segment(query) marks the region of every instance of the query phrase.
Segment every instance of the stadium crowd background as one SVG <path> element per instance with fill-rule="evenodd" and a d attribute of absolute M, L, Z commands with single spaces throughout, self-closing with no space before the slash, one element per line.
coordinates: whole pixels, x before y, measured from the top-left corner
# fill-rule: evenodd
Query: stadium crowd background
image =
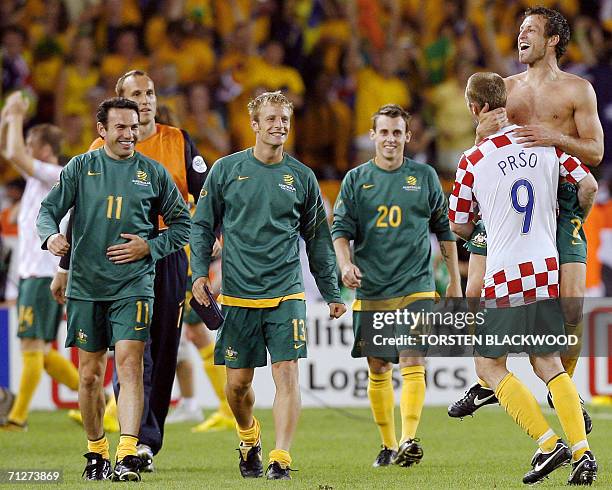
<path fill-rule="evenodd" d="M 558 9 L 569 19 L 572 31 L 568 52 L 560 62 L 563 69 L 590 79 L 597 93 L 599 114 L 606 135 L 612 130 L 612 0 L 239 0 L 3 0 L 0 4 L 2 99 L 13 90 L 24 89 L 33 100 L 30 124 L 53 122 L 64 130 L 63 161 L 87 150 L 95 135 L 95 108 L 106 97 L 113 96 L 116 78 L 132 69 L 147 70 L 157 86 L 159 120 L 188 130 L 210 166 L 217 158 L 255 144 L 245 105 L 250 98 L 266 90 L 283 90 L 295 104 L 296 112 L 287 149 L 315 171 L 328 202 L 333 203 L 344 173 L 374 155 L 368 136 L 371 115 L 384 103 L 398 103 L 412 112 L 412 138 L 407 149 L 409 156 L 435 168 L 447 193 L 450 189 L 460 153 L 474 143 L 474 126 L 463 97 L 466 79 L 477 70 L 490 70 L 505 76 L 525 70 L 516 57 L 516 40 L 523 10 L 537 4 Z M 595 173 L 600 181 L 599 199 L 585 226 L 589 244 L 587 284 L 590 294 L 612 296 L 612 143 L 606 138 L 604 160 Z M 23 182 L 11 168 L 0 166 L 1 229 L 3 245 L 3 276 L 9 275 L 10 250 L 16 241 L 16 218 Z M 16 295 L 15 281 L 1 280 L 0 296 L 10 301 Z"/>

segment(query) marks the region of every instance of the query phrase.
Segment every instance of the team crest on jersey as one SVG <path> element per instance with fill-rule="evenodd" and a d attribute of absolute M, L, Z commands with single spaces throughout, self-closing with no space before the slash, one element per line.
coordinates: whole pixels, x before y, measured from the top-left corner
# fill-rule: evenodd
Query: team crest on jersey
<path fill-rule="evenodd" d="M 294 181 L 294 177 L 293 176 L 289 174 L 285 174 L 283 177 L 283 183 L 279 183 L 279 187 L 285 190 L 292 192 L 296 192 L 296 188 L 293 185 Z"/>
<path fill-rule="evenodd" d="M 237 360 L 238 352 L 234 350 L 231 346 L 228 346 L 225 353 L 225 359 L 231 361 L 235 361 Z"/>
<path fill-rule="evenodd" d="M 206 197 L 208 193 L 206 189 L 204 188 L 202 188 L 200 194 L 200 198 Z"/>
<path fill-rule="evenodd" d="M 87 341 L 88 336 L 87 335 L 82 329 L 79 329 L 77 336 L 77 341 L 80 343 L 86 343 Z"/>
<path fill-rule="evenodd" d="M 482 232 L 481 232 L 477 234 L 471 239 L 471 242 L 472 246 L 479 248 L 485 248 L 487 247 L 486 234 Z"/>
<path fill-rule="evenodd" d="M 134 184 L 143 186 L 147 186 L 151 184 L 149 177 L 147 173 L 141 170 L 138 170 L 136 175 L 136 179 L 132 180 Z"/>
<path fill-rule="evenodd" d="M 417 191 L 421 190 L 421 186 L 419 184 L 418 186 L 418 181 L 416 177 L 411 175 L 411 176 L 406 177 L 405 180 L 406 185 L 403 186 L 403 189 L 407 191 Z"/>

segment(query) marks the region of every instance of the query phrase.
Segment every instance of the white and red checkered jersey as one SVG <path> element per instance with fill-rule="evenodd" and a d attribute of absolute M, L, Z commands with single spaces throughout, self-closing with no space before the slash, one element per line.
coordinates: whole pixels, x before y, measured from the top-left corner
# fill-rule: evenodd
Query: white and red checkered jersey
<path fill-rule="evenodd" d="M 556 245 L 556 205 L 559 175 L 576 184 L 589 173 L 588 169 L 578 160 L 552 147 L 527 148 L 517 143 L 512 131 L 519 126 L 512 125 L 487 138 L 463 154 L 458 166 L 454 188 L 449 200 L 449 217 L 452 222 L 463 224 L 473 219 L 475 208 L 479 208 L 487 234 L 487 264 L 484 283 L 484 297 L 502 299 L 502 303 L 522 304 L 540 298 L 559 297 L 558 256 Z"/>

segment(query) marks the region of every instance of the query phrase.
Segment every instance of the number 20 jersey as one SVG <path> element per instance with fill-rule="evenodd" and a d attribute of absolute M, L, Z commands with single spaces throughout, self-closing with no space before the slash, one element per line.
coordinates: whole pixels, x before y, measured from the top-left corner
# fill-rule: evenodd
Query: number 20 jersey
<path fill-rule="evenodd" d="M 541 147 L 527 148 L 517 143 L 512 131 L 519 126 L 512 125 L 487 138 L 463 154 L 459 163 L 453 190 L 449 200 L 449 217 L 451 221 L 461 224 L 472 220 L 478 207 L 487 231 L 487 263 L 484 284 L 484 295 L 486 299 L 506 299 L 509 306 L 540 298 L 559 297 L 558 256 L 556 246 L 556 204 L 559 175 L 576 184 L 588 174 L 589 170 L 576 159 L 553 147 Z"/>

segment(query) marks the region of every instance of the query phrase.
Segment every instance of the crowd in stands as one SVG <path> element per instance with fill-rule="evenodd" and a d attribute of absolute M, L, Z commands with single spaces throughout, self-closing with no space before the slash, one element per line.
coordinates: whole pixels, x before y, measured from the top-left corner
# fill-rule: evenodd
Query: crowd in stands
<path fill-rule="evenodd" d="M 384 103 L 399 103 L 412 113 L 409 157 L 434 166 L 446 186 L 452 180 L 460 153 L 474 144 L 474 125 L 463 98 L 466 77 L 479 70 L 495 71 L 505 76 L 524 70 L 517 60 L 516 39 L 523 11 L 535 2 L 526 0 L 3 0 L 0 5 L 2 97 L 14 90 L 25 89 L 34 102 L 30 123 L 53 122 L 64 130 L 63 160 L 87 150 L 95 135 L 95 107 L 106 97 L 113 96 L 116 79 L 130 69 L 146 70 L 155 81 L 161 119 L 187 130 L 210 165 L 219 157 L 254 144 L 246 107 L 248 100 L 262 91 L 282 89 L 293 101 L 296 111 L 288 148 L 323 180 L 340 180 L 349 169 L 373 156 L 373 147 L 368 135 L 371 114 Z M 562 68 L 587 78 L 594 84 L 604 131 L 612 135 L 612 0 L 539 0 L 539 4 L 560 10 L 570 21 L 572 34 L 568 52 L 561 61 Z M 5 186 L 18 176 L 10 168 L 0 168 L 0 180 Z M 612 166 L 609 137 L 600 171 Z M 5 190 L 5 205 L 10 205 L 10 194 Z"/>

